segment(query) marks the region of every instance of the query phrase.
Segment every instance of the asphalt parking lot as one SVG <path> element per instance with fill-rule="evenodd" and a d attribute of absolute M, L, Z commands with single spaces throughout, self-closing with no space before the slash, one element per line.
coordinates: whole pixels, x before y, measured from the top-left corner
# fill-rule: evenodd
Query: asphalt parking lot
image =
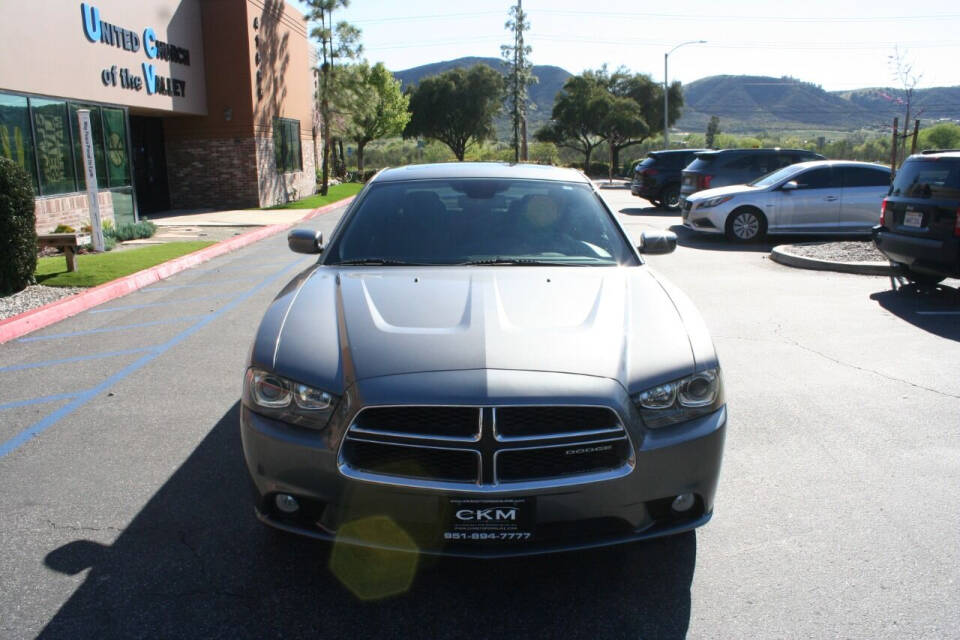
<path fill-rule="evenodd" d="M 0 637 L 375 637 L 910 638 L 955 637 L 960 629 L 960 505 L 955 498 L 960 468 L 960 281 L 937 293 L 892 290 L 888 278 L 793 270 L 768 260 L 769 244 L 735 248 L 724 241 L 692 237 L 679 228 L 680 248 L 672 255 L 650 257 L 650 264 L 682 288 L 700 308 L 713 334 L 725 375 L 730 424 L 715 517 L 705 528 L 677 537 L 590 552 L 514 560 L 480 561 L 419 559 L 413 567 L 387 555 L 356 556 L 345 572 L 330 572 L 330 546 L 271 534 L 253 519 L 239 441 L 237 397 L 249 344 L 265 307 L 284 283 L 313 259 L 288 252 L 280 234 L 0 347 Z M 645 228 L 676 228 L 680 217 L 653 209 L 621 188 L 603 194 L 634 238 Z M 330 233 L 338 212 L 317 217 L 306 225 Z M 374 593 L 386 584 L 399 594 L 365 601 L 354 593 Z"/>

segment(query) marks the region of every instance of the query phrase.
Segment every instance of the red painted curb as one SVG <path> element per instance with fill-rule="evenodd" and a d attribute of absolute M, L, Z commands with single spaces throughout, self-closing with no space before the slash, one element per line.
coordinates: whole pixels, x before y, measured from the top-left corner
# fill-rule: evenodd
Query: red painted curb
<path fill-rule="evenodd" d="M 357 196 L 352 196 L 313 210 L 298 220 L 291 223 L 271 225 L 253 230 L 191 253 L 129 275 L 9 318 L 0 321 L 0 344 L 47 326 L 103 303 L 125 295 L 216 257 L 232 252 L 285 230 L 301 222 L 347 205 Z"/>

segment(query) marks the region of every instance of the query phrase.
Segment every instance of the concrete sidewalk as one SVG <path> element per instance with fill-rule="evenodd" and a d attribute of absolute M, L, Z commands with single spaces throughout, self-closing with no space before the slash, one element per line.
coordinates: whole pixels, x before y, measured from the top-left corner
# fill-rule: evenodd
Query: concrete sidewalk
<path fill-rule="evenodd" d="M 185 226 L 230 227 L 265 226 L 277 224 L 291 224 L 299 220 L 309 213 L 311 209 L 277 209 L 273 210 L 174 210 L 157 214 L 144 216 L 159 227 L 181 227 Z"/>

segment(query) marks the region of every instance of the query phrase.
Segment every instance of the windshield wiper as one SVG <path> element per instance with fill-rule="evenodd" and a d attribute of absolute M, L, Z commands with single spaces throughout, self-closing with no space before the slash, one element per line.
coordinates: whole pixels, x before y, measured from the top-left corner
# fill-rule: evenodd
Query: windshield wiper
<path fill-rule="evenodd" d="M 460 265 L 477 266 L 582 266 L 587 266 L 595 263 L 588 263 L 577 261 L 555 260 L 544 260 L 533 258 L 516 258 L 494 257 L 496 258 L 478 259 L 459 263 Z"/>
<path fill-rule="evenodd" d="M 366 258 L 359 258 L 343 260 L 335 264 L 342 266 L 365 265 L 396 266 L 427 266 L 428 263 L 423 263 L 409 262 L 396 259 L 377 257 L 368 257 Z"/>

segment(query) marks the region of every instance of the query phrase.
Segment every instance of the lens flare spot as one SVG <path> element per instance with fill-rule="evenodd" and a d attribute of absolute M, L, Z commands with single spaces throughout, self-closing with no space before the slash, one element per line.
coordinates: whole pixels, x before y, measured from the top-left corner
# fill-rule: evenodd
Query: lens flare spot
<path fill-rule="evenodd" d="M 377 600 L 401 594 L 409 590 L 415 576 L 419 560 L 419 549 L 408 533 L 388 516 L 378 515 L 354 520 L 341 526 L 333 546 L 329 565 L 331 571 L 343 585 L 361 600 Z"/>

